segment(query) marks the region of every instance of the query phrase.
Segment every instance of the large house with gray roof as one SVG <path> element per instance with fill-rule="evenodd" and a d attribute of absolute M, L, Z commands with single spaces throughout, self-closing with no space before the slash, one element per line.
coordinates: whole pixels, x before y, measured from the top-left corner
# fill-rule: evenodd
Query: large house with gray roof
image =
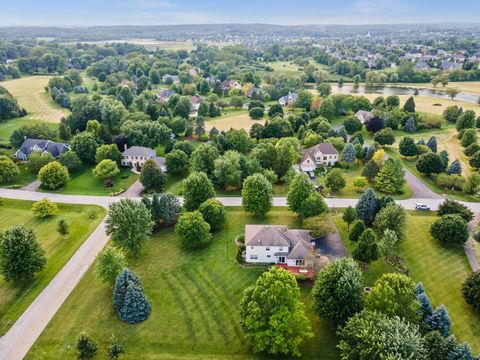
<path fill-rule="evenodd" d="M 315 250 L 315 244 L 311 242 L 309 231 L 296 229 L 289 229 L 284 225 L 245 225 L 245 238 L 246 256 L 245 261 L 248 263 L 268 263 L 283 264 L 289 266 L 305 266 L 305 256 Z"/>
<path fill-rule="evenodd" d="M 132 146 L 126 149 L 122 154 L 121 165 L 125 167 L 131 167 L 137 170 L 141 168 L 148 159 L 152 159 L 158 164 L 162 171 L 166 172 L 167 170 L 165 163 L 165 158 L 156 155 L 156 150 L 145 147 L 136 146 Z"/>
<path fill-rule="evenodd" d="M 69 145 L 62 143 L 58 143 L 50 140 L 40 139 L 25 139 L 20 148 L 16 151 L 14 155 L 17 159 L 25 161 L 27 160 L 29 155 L 34 152 L 38 153 L 42 155 L 49 153 L 56 159 L 63 153 L 69 151 L 70 149 Z"/>
<path fill-rule="evenodd" d="M 317 166 L 334 166 L 339 159 L 339 152 L 329 143 L 320 143 L 312 147 L 303 150 L 303 156 L 299 165 L 299 170 L 306 172 L 316 171 Z"/>

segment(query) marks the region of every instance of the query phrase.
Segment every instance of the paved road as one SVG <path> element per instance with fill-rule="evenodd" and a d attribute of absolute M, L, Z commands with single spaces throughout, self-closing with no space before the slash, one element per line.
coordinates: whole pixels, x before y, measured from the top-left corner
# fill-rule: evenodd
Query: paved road
<path fill-rule="evenodd" d="M 139 197 L 144 188 L 144 187 L 139 180 L 136 180 L 125 192 L 120 195 L 120 197 L 126 197 L 130 198 L 135 197 Z"/>
<path fill-rule="evenodd" d="M 473 236 L 475 228 L 476 228 L 478 223 L 480 220 L 480 214 L 478 213 L 477 212 L 471 222 L 470 221 L 468 225 L 470 233 L 470 234 L 469 238 L 465 244 L 464 247 L 465 252 L 473 272 L 477 272 L 480 268 L 479 263 L 473 248 L 473 244 L 472 244 L 474 240 Z"/>
<path fill-rule="evenodd" d="M 406 168 L 404 166 L 405 174 L 405 179 L 407 182 L 413 193 L 411 198 L 432 199 L 443 199 L 443 197 L 433 191 L 425 185 L 422 181 Z"/>
<path fill-rule="evenodd" d="M 0 359 L 14 360 L 23 358 L 33 344 L 93 262 L 96 256 L 109 240 L 105 233 L 103 221 L 72 257 L 9 330 L 6 335 L 0 338 Z M 45 198 L 61 203 L 97 205 L 107 208 L 110 203 L 119 201 L 120 197 L 111 197 L 41 193 L 30 191 L 7 189 L 0 189 L 0 197 L 35 201 Z M 416 202 L 422 202 L 431 206 L 432 210 L 436 209 L 443 200 L 442 198 L 422 198 L 416 199 L 400 200 L 396 202 L 408 209 L 414 209 Z M 341 207 L 354 206 L 358 199 L 328 198 L 326 200 L 329 207 Z M 241 197 L 219 197 L 218 199 L 226 206 L 241 206 Z M 286 206 L 286 197 L 274 197 L 273 206 Z M 480 212 L 480 203 L 464 203 L 475 212 Z"/>

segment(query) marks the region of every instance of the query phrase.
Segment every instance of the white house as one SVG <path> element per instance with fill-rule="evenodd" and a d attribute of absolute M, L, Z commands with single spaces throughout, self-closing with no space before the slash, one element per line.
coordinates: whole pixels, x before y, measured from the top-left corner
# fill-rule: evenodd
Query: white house
<path fill-rule="evenodd" d="M 289 92 L 289 94 L 280 98 L 278 101 L 279 104 L 283 106 L 290 105 L 288 104 L 295 103 L 297 100 L 297 95 L 298 94 Z"/>
<path fill-rule="evenodd" d="M 329 143 L 320 143 L 308 149 L 303 149 L 303 156 L 301 161 L 299 165 L 299 170 L 306 172 L 315 171 L 318 165 L 327 166 L 334 166 L 338 160 L 339 154 L 337 150 Z"/>
<path fill-rule="evenodd" d="M 156 156 L 156 150 L 144 147 L 134 146 L 126 149 L 122 154 L 121 166 L 130 167 L 137 169 L 140 169 L 148 159 L 152 159 L 157 162 L 162 171 L 166 172 L 167 170 L 165 163 L 165 158 Z"/>
<path fill-rule="evenodd" d="M 372 111 L 359 110 L 355 113 L 355 117 L 360 120 L 361 123 L 364 124 L 368 121 L 375 116 Z"/>
<path fill-rule="evenodd" d="M 283 225 L 246 225 L 245 229 L 246 263 L 267 263 L 284 264 L 290 266 L 305 266 L 305 256 L 310 253 L 316 248 L 312 242 L 308 230 L 299 230 L 295 229 L 289 230 L 287 226 Z"/>

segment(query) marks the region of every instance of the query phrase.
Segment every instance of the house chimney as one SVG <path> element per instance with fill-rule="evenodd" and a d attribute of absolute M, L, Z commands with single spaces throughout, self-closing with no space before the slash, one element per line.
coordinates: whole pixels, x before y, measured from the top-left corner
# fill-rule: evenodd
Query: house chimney
<path fill-rule="evenodd" d="M 27 136 L 25 134 L 23 138 L 25 142 L 26 139 L 27 141 Z"/>
<path fill-rule="evenodd" d="M 127 144 L 124 144 L 124 150 L 127 150 L 128 146 Z"/>

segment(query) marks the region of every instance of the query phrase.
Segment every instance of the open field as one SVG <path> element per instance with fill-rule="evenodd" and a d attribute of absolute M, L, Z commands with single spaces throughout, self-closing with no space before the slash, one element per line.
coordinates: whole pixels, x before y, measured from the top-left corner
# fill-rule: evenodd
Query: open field
<path fill-rule="evenodd" d="M 480 94 L 480 81 L 473 81 L 471 82 L 449 82 L 447 86 L 444 87 L 440 84 L 435 87 L 430 83 L 405 83 L 407 84 L 400 83 L 390 84 L 388 85 L 403 86 L 415 88 L 426 88 L 431 89 L 444 90 L 448 88 L 456 88 L 461 91 L 471 93 Z"/>
<path fill-rule="evenodd" d="M 247 112 L 241 111 L 217 118 L 214 118 L 205 122 L 205 128 L 207 132 L 211 130 L 214 126 L 218 131 L 227 131 L 232 128 L 237 129 L 243 129 L 248 132 L 253 124 L 256 123 L 264 124 L 266 120 L 252 120 Z"/>
<path fill-rule="evenodd" d="M 37 120 L 47 122 L 59 123 L 62 117 L 68 115 L 69 111 L 60 107 L 59 105 L 54 103 L 44 89 L 51 77 L 49 76 L 32 76 L 6 81 L 1 83 L 1 86 L 5 87 L 17 100 L 21 106 L 27 110 L 28 114 L 25 119 Z"/>
<path fill-rule="evenodd" d="M 254 283 L 264 267 L 242 267 L 235 262 L 236 250 L 233 238 L 244 233 L 244 224 L 251 223 L 285 224 L 294 227 L 299 227 L 298 219 L 284 208 L 274 208 L 262 221 L 249 217 L 239 208 L 229 208 L 226 227 L 214 235 L 212 244 L 204 250 L 188 251 L 181 248 L 179 240 L 172 229 L 162 230 L 148 241 L 140 257 L 128 259 L 129 267 L 141 277 L 146 293 L 152 304 L 152 312 L 149 319 L 139 325 L 128 325 L 119 320 L 112 306 L 112 290 L 98 281 L 91 268 L 48 326 L 29 353 L 27 359 L 73 359 L 76 355 L 73 344 L 79 332 L 85 330 L 99 342 L 101 350 L 97 357 L 103 357 L 108 339 L 112 333 L 126 342 L 125 359 L 137 359 L 140 353 L 143 359 L 194 359 L 259 359 L 251 354 L 239 323 L 239 304 L 245 288 Z M 335 346 L 337 340 L 331 327 L 312 313 L 310 305 L 310 285 L 302 283 L 302 292 L 316 336 L 302 345 L 302 351 L 310 358 L 335 359 L 339 356 Z"/>
<path fill-rule="evenodd" d="M 14 322 L 57 273 L 65 264 L 96 227 L 105 215 L 105 209 L 95 206 L 58 204 L 59 214 L 45 219 L 40 219 L 34 216 L 31 210 L 32 202 L 6 199 L 2 199 L 0 207 L 0 232 L 12 226 L 20 224 L 33 228 L 42 247 L 46 251 L 47 263 L 45 269 L 39 273 L 30 281 L 18 284 L 6 282 L 3 277 L 0 277 L 0 335 L 7 331 L 6 324 L 7 320 Z M 56 232 L 57 222 L 62 217 L 69 225 L 69 236 L 65 239 Z"/>
<path fill-rule="evenodd" d="M 58 130 L 58 124 L 49 122 L 50 123 L 44 123 L 46 122 L 31 119 L 28 115 L 27 117 L 11 119 L 4 122 L 0 122 L 0 143 L 9 143 L 9 139 L 13 131 L 25 125 L 36 124 L 45 124 L 52 130 Z"/>
<path fill-rule="evenodd" d="M 460 291 L 461 284 L 470 271 L 468 261 L 462 247 L 446 248 L 432 238 L 429 232 L 431 225 L 437 218 L 434 212 L 408 212 L 405 239 L 399 242 L 399 254 L 405 261 L 411 277 L 417 282 L 421 280 L 434 307 L 443 304 L 447 307 L 453 324 L 452 331 L 460 341 L 468 341 L 475 353 L 480 352 L 480 344 L 477 340 L 480 336 L 480 315 L 474 312 L 470 306 L 464 301 Z M 368 266 L 365 275 L 365 283 L 371 286 L 382 273 L 394 271 L 382 258 Z M 349 252 L 353 251 L 355 244 L 349 241 L 346 225 L 341 218 L 342 214 L 337 214 L 335 220 Z"/>
<path fill-rule="evenodd" d="M 70 174 L 71 179 L 64 187 L 56 191 L 57 192 L 66 194 L 85 195 L 94 195 L 107 196 L 120 191 L 123 189 L 127 189 L 138 179 L 138 175 L 133 173 L 130 169 L 121 169 L 119 174 L 116 175 L 112 180 L 114 183 L 113 187 L 109 188 L 105 187 L 103 182 L 93 176 L 91 168 L 85 168 L 78 172 Z M 48 192 L 56 192 L 54 191 L 48 190 Z"/>

